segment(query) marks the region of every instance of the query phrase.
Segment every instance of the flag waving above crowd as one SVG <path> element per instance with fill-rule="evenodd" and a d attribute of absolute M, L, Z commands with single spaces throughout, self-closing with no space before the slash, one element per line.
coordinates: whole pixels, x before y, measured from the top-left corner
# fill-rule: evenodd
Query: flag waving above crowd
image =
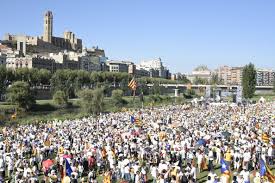
<path fill-rule="evenodd" d="M 275 177 L 272 173 L 270 169 L 266 164 L 262 158 L 260 161 L 260 174 L 263 179 L 270 181 L 273 183 L 275 183 Z"/>
<path fill-rule="evenodd" d="M 135 91 L 137 87 L 137 82 L 134 77 L 133 77 L 131 81 L 129 82 L 128 86 L 131 90 Z"/>

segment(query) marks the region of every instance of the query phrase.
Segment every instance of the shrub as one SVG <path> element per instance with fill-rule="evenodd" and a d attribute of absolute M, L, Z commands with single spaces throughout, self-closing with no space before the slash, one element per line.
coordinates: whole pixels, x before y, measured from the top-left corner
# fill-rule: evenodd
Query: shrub
<path fill-rule="evenodd" d="M 102 88 L 98 88 L 93 90 L 89 89 L 86 89 L 80 92 L 81 104 L 83 110 L 88 113 L 98 114 L 103 111 L 104 97 L 103 90 Z"/>
<path fill-rule="evenodd" d="M 153 103 L 160 102 L 164 99 L 159 95 L 149 95 L 149 101 Z"/>
<path fill-rule="evenodd" d="M 113 105 L 117 107 L 121 107 L 126 104 L 127 104 L 127 101 L 122 98 L 123 96 L 123 91 L 119 89 L 115 89 L 117 90 L 113 90 L 112 93 L 112 101 Z"/>
<path fill-rule="evenodd" d="M 187 89 L 185 93 L 183 94 L 184 96 L 184 98 L 189 99 L 193 98 L 194 94 L 195 96 L 195 91 L 192 89 Z"/>
<path fill-rule="evenodd" d="M 8 101 L 19 106 L 21 108 L 28 110 L 32 107 L 33 104 L 35 104 L 35 100 L 32 94 L 32 92 L 28 83 L 26 82 L 20 81 L 16 81 L 18 82 L 13 83 L 9 89 L 8 87 L 7 94 Z"/>
<path fill-rule="evenodd" d="M 64 91 L 59 90 L 55 92 L 53 96 L 53 99 L 54 103 L 60 106 L 64 106 L 68 104 L 68 97 L 65 93 Z"/>

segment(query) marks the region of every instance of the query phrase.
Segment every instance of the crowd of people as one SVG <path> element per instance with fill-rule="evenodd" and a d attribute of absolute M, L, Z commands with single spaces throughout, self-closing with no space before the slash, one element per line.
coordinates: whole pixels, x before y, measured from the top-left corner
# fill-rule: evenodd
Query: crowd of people
<path fill-rule="evenodd" d="M 0 182 L 30 183 L 43 182 L 70 182 L 75 183 L 80 182 L 91 183 L 102 182 L 106 183 L 117 182 L 145 183 L 150 182 L 156 183 L 219 182 L 223 183 L 227 182 L 242 183 L 255 182 L 271 182 L 261 176 L 259 164 L 261 158 L 269 167 L 274 167 L 275 115 L 275 102 L 270 102 L 241 106 L 225 103 L 212 103 L 195 106 L 189 105 L 183 105 L 167 106 L 114 113 L 102 114 L 96 117 L 92 117 L 75 120 L 58 121 L 1 128 L 0 147 Z M 225 162 L 229 170 L 228 174 L 220 173 L 221 161 Z"/>

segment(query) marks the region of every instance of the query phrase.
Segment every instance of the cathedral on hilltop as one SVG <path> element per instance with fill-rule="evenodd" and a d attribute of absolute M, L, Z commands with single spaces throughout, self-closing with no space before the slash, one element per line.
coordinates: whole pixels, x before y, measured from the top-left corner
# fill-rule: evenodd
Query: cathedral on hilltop
<path fill-rule="evenodd" d="M 4 39 L 4 40 L 8 41 L 21 42 L 26 43 L 26 45 L 30 45 L 37 46 L 48 47 L 46 48 L 53 46 L 66 50 L 78 51 L 82 51 L 82 40 L 77 38 L 76 36 L 73 32 L 69 31 L 65 31 L 63 37 L 57 37 L 53 36 L 53 14 L 51 11 L 47 11 L 44 16 L 44 31 L 42 36 L 37 36 L 17 35 L 5 34 Z"/>

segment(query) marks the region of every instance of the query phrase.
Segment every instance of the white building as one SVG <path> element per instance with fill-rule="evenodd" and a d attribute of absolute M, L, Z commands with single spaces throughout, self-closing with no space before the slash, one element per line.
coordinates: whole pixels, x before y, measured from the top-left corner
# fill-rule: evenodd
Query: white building
<path fill-rule="evenodd" d="M 209 81 L 211 77 L 211 70 L 209 70 L 206 66 L 202 65 L 203 66 L 198 66 L 198 67 L 194 69 L 190 75 L 187 75 L 187 78 L 193 83 L 197 77 L 198 78 L 199 78 Z"/>
<path fill-rule="evenodd" d="M 169 70 L 165 67 L 164 67 L 160 57 L 157 59 L 149 60 L 145 61 L 141 61 L 141 63 L 136 66 L 136 69 L 139 70 L 145 70 L 149 72 L 150 72 L 150 77 L 155 77 L 168 78 L 169 72 Z"/>
<path fill-rule="evenodd" d="M 125 72 L 129 73 L 132 72 L 134 64 L 133 62 L 128 61 L 112 60 L 108 60 L 110 61 L 106 61 L 106 65 L 108 66 L 108 71 L 111 72 Z"/>

